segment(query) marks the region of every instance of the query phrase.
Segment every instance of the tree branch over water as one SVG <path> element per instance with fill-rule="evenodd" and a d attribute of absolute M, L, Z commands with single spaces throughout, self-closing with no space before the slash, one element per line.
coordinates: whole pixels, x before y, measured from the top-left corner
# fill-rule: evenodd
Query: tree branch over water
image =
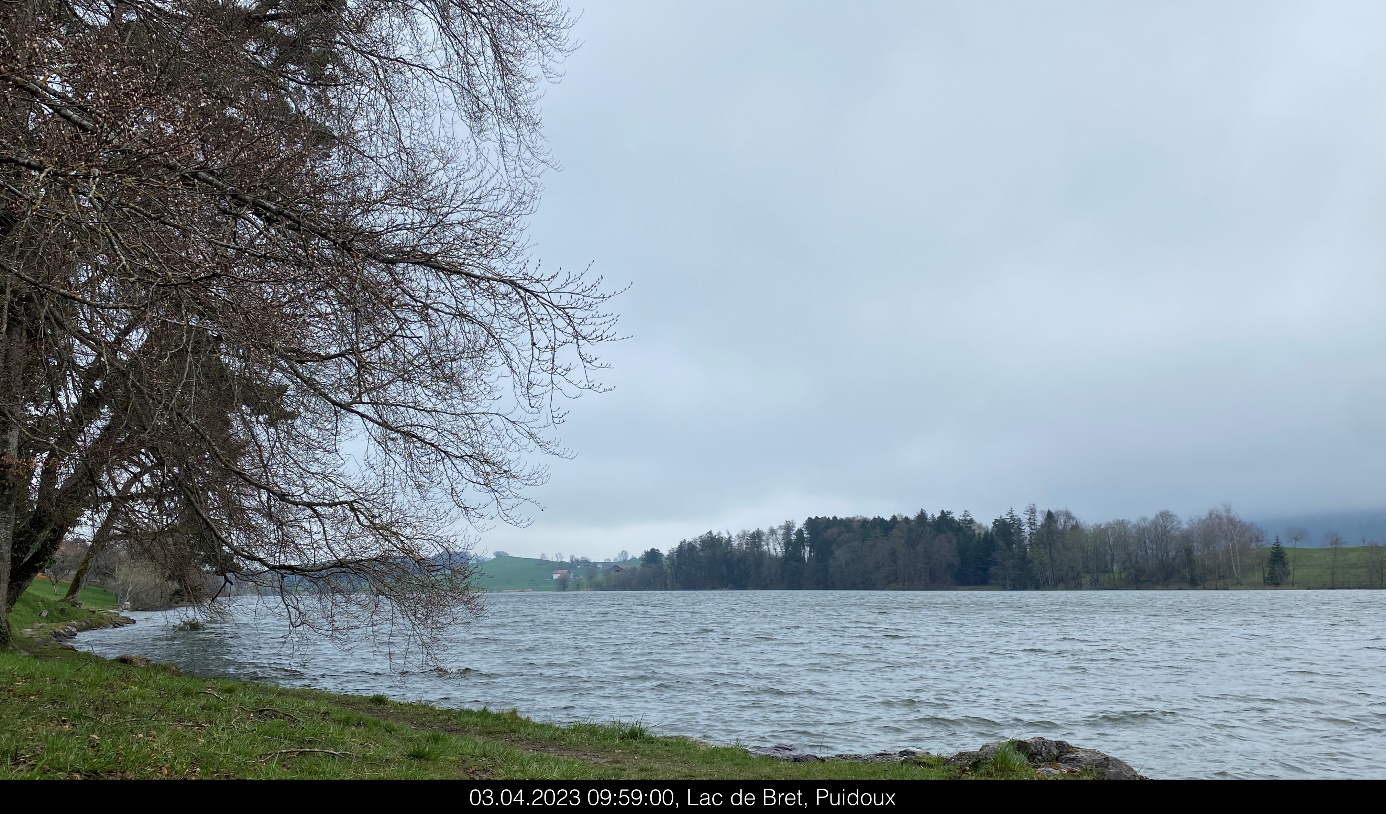
<path fill-rule="evenodd" d="M 530 258 L 523 232 L 547 158 L 536 96 L 569 51 L 567 12 L 544 0 L 511 3 L 453 0 L 222 3 L 203 0 L 32 2 L 0 0 L 0 347 L 4 376 L 0 384 L 0 584 L 9 608 L 68 535 L 96 525 L 179 584 L 190 600 L 204 596 L 209 573 L 278 589 L 295 623 L 331 633 L 384 617 L 422 635 L 477 607 L 457 531 L 496 517 L 516 522 L 525 491 L 546 476 L 527 453 L 565 454 L 552 435 L 564 399 L 600 389 L 598 349 L 616 336 L 602 281 L 581 273 L 546 272 Z"/>

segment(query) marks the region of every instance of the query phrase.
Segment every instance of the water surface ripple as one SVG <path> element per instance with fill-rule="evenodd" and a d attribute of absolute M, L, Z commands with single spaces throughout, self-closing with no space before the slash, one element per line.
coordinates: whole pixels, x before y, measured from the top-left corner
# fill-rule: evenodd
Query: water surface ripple
<path fill-rule="evenodd" d="M 199 631 L 175 630 L 176 615 L 136 614 L 140 625 L 82 634 L 78 645 L 103 655 L 140 654 L 194 672 L 461 707 L 515 708 L 529 717 L 557 722 L 641 719 L 658 732 L 762 748 L 784 742 L 814 752 L 857 752 L 909 747 L 943 753 L 973 748 L 988 740 L 1043 735 L 1110 752 L 1149 776 L 1164 778 L 1383 778 L 1386 767 L 1386 593 L 1365 591 L 1143 592 L 740 592 L 501 594 L 487 596 L 488 616 L 450 631 L 441 669 L 428 671 L 361 644 L 345 651 L 327 643 L 286 637 L 282 619 L 253 599 L 236 599 L 231 617 Z"/>

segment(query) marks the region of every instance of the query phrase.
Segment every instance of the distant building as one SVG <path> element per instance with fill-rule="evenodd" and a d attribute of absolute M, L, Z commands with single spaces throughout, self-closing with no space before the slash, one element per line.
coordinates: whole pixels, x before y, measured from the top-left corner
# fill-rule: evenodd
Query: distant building
<path fill-rule="evenodd" d="M 555 570 L 552 575 L 552 579 L 555 580 L 569 576 L 569 570 Z"/>

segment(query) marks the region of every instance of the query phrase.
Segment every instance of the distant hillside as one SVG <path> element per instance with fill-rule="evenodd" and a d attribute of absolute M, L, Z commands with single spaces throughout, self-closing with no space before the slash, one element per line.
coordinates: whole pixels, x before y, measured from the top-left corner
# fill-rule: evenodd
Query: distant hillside
<path fill-rule="evenodd" d="M 478 587 L 486 591 L 556 591 L 558 586 L 552 575 L 555 570 L 568 570 L 585 578 L 610 568 L 613 563 L 593 563 L 575 566 L 571 563 L 507 556 L 499 556 L 481 563 Z M 628 568 L 633 566 L 637 561 L 621 564 Z"/>
<path fill-rule="evenodd" d="M 518 557 L 504 556 L 490 559 L 481 564 L 478 587 L 487 591 L 552 591 L 557 589 L 552 576 L 554 570 L 565 569 L 570 566 L 545 560 Z"/>
<path fill-rule="evenodd" d="M 1295 527 L 1306 529 L 1310 534 L 1298 545 L 1304 547 L 1320 547 L 1324 545 L 1324 534 L 1337 531 L 1348 545 L 1360 545 L 1362 539 L 1386 543 L 1386 510 L 1374 511 L 1334 512 L 1281 516 L 1254 520 L 1266 533 L 1266 542 L 1270 543 L 1278 535 L 1286 546 L 1293 545 L 1287 535 L 1287 529 Z"/>

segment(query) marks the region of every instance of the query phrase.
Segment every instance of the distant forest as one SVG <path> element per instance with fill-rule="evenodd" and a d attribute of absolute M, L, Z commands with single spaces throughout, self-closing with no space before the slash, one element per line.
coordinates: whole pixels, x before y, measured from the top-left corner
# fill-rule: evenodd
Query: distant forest
<path fill-rule="evenodd" d="M 711 531 L 668 550 L 650 549 L 640 558 L 640 567 L 604 575 L 584 588 L 625 590 L 814 589 L 861 590 L 915 590 L 981 587 L 1008 589 L 1195 588 L 1282 586 L 1311 587 L 1386 587 L 1386 545 L 1368 539 L 1353 547 L 1338 534 L 1327 534 L 1322 548 L 1309 549 L 1304 529 L 1289 529 L 1283 542 L 1224 506 L 1187 521 L 1168 511 L 1138 519 L 1086 524 L 1066 510 L 1039 510 L 1032 504 L 1019 514 L 1013 510 L 985 525 L 966 512 L 866 518 L 811 517 L 798 526 L 790 520 L 776 527 L 721 533 Z"/>

